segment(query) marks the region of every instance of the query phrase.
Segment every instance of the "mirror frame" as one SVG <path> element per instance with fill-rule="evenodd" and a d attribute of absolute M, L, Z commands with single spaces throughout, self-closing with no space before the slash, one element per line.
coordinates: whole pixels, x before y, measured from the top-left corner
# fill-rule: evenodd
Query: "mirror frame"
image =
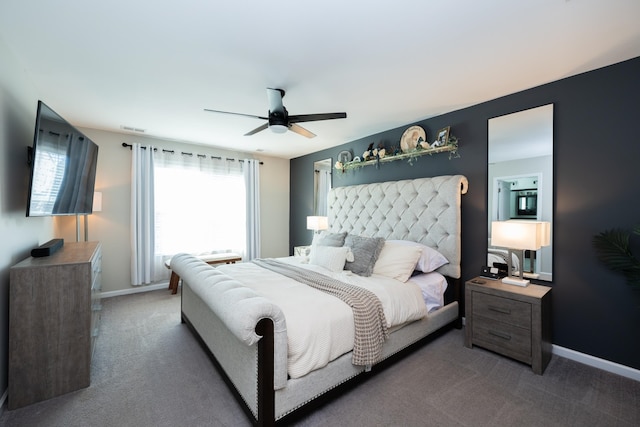
<path fill-rule="evenodd" d="M 324 212 L 321 212 L 322 208 L 322 204 L 320 201 L 320 193 L 319 188 L 324 180 L 319 176 L 324 171 L 328 171 L 329 177 L 326 181 L 328 185 L 326 192 L 328 195 L 328 191 L 332 188 L 333 171 L 332 162 L 332 158 L 319 160 L 314 162 L 313 197 L 313 215 L 318 216 L 327 216 L 326 205 L 326 199 L 324 205 Z"/>
<path fill-rule="evenodd" d="M 496 215 L 498 202 L 496 184 L 500 181 L 513 184 L 526 178 L 534 179 L 537 201 L 536 215 L 527 218 L 550 222 L 551 236 L 551 244 L 536 251 L 535 261 L 536 265 L 535 274 L 530 276 L 536 280 L 553 281 L 553 231 L 554 169 L 553 126 L 554 106 L 552 103 L 488 119 L 488 160 L 487 221 L 488 231 L 487 254 L 491 245 L 491 222 L 498 219 Z M 515 196 L 510 193 L 510 217 L 506 219 L 514 218 L 513 201 Z M 550 162 L 545 161 L 544 157 L 550 157 Z M 511 187 L 514 191 L 520 187 Z"/>

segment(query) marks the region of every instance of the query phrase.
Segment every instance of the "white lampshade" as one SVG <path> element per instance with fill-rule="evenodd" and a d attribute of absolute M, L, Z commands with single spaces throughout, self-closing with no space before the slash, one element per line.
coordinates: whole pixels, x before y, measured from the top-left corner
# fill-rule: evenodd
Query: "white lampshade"
<path fill-rule="evenodd" d="M 98 212 L 102 211 L 102 192 L 94 192 L 93 200 L 93 204 L 92 211 L 94 212 Z"/>
<path fill-rule="evenodd" d="M 328 230 L 328 217 L 324 216 L 307 216 L 307 229 L 317 231 L 324 230 Z"/>
<path fill-rule="evenodd" d="M 537 250 L 544 246 L 550 245 L 550 223 L 543 221 L 510 220 L 508 221 L 493 221 L 491 232 L 491 245 L 505 248 L 521 250 Z"/>

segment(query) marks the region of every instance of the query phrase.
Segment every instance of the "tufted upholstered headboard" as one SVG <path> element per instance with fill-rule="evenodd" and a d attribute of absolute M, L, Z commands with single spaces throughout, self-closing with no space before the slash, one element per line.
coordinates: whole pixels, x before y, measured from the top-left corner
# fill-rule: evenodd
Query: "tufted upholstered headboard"
<path fill-rule="evenodd" d="M 332 189 L 328 197 L 328 209 L 329 227 L 331 232 L 346 232 L 360 236 L 407 240 L 418 242 L 436 249 L 448 259 L 450 263 L 436 270 L 442 274 L 454 278 L 461 278 L 461 195 L 467 192 L 468 182 L 466 176 L 454 175 L 339 187 Z"/>

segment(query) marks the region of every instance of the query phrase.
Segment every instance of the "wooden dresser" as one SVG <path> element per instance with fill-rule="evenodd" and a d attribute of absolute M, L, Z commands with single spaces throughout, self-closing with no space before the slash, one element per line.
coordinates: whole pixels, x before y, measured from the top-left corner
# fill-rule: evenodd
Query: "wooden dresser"
<path fill-rule="evenodd" d="M 100 313 L 101 245 L 97 242 L 69 242 L 51 256 L 26 259 L 10 268 L 9 318 L 8 409 L 14 409 L 89 386 L 92 353 L 99 327 Z"/>
<path fill-rule="evenodd" d="M 551 287 L 530 284 L 526 287 L 504 284 L 500 281 L 477 277 L 465 283 L 465 346 L 471 348 L 474 344 L 531 365 L 534 373 L 542 375 L 551 358 Z"/>

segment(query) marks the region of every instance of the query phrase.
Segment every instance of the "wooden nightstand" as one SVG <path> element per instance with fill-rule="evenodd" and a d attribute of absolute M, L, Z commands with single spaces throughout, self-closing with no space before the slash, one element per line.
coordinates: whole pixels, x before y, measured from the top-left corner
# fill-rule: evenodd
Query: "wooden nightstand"
<path fill-rule="evenodd" d="M 476 345 L 531 365 L 534 373 L 542 375 L 551 358 L 551 287 L 530 284 L 527 288 L 504 284 L 500 281 L 477 277 L 465 282 L 465 346 L 471 348 Z"/>

